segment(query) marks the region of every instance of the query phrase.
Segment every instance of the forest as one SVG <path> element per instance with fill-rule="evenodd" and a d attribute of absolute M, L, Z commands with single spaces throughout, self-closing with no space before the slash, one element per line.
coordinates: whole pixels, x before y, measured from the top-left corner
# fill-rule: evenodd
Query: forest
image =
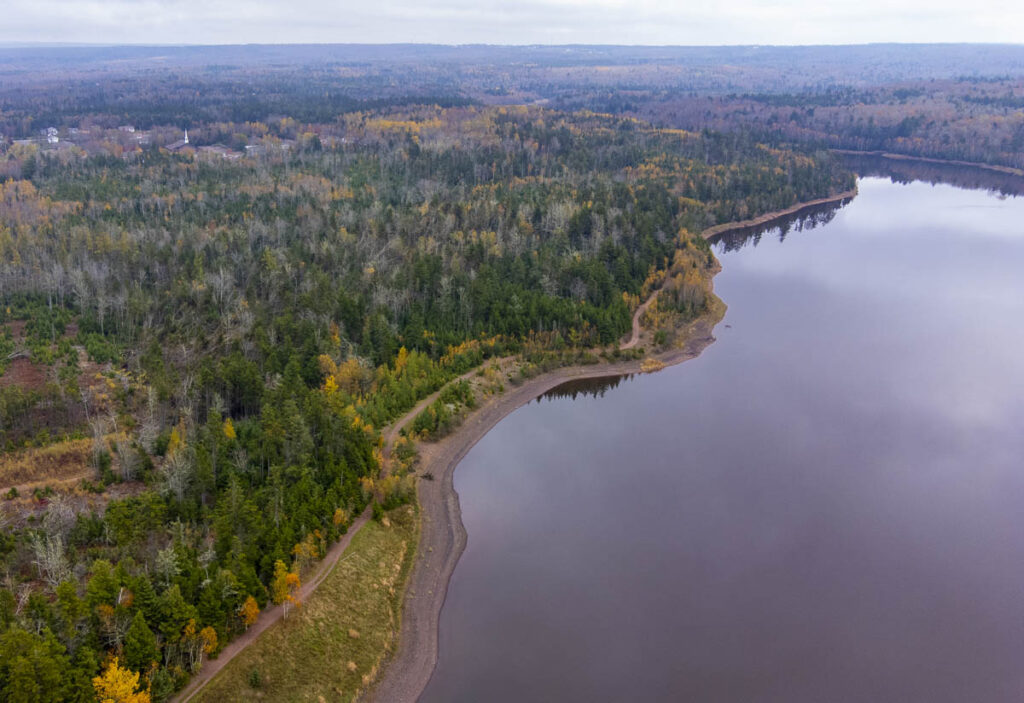
<path fill-rule="evenodd" d="M 587 110 L 639 118 L 659 127 L 748 133 L 760 142 L 783 148 L 797 142 L 807 149 L 834 148 L 895 153 L 1024 168 L 1024 48 L 1015 45 L 925 44 L 875 44 L 859 46 L 730 46 L 720 47 L 347 45 L 180 47 L 79 47 L 0 50 L 0 135 L 8 141 L 35 137 L 48 128 L 173 127 L 179 131 L 210 123 L 274 122 L 285 116 L 301 122 L 332 123 L 338 113 L 434 104 L 444 107 L 536 104 L 567 111 Z"/>
<path fill-rule="evenodd" d="M 291 85 L 272 68 L 242 88 L 231 69 L 203 102 L 209 110 L 129 76 L 100 80 L 100 97 L 84 77 L 61 95 L 23 76 L 0 91 L 0 122 L 8 135 L 0 148 L 0 533 L 0 700 L 13 701 L 168 700 L 209 657 L 253 624 L 268 604 L 291 604 L 310 568 L 369 505 L 376 514 L 415 498 L 416 474 L 405 461 L 385 473 L 382 430 L 428 396 L 488 359 L 547 349 L 613 349 L 630 330 L 632 313 L 655 279 L 673 281 L 665 306 L 688 319 L 703 312 L 701 286 L 716 264 L 701 230 L 849 190 L 855 179 L 835 155 L 800 143 L 768 144 L 746 131 L 661 129 L 633 116 L 487 103 L 457 91 L 417 95 L 400 85 L 379 94 L 321 99 L 322 84 Z M 448 430 L 447 405 L 473 402 L 458 382 L 412 428 L 424 435 Z M 264 84 L 274 95 L 244 108 L 238 95 Z"/>

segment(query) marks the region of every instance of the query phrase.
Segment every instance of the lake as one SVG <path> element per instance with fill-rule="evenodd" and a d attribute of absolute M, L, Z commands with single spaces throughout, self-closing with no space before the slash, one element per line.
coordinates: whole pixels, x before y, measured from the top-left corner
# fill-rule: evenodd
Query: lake
<path fill-rule="evenodd" d="M 421 700 L 430 703 L 473 701 L 1024 701 L 1024 198 L 951 185 L 914 182 L 865 176 L 854 201 L 774 226 L 732 235 L 714 244 L 723 267 L 714 287 L 730 309 L 702 357 L 654 374 L 566 387 L 510 414 L 470 451 L 454 473 L 469 543 L 453 576 L 441 617 L 439 665 Z"/>

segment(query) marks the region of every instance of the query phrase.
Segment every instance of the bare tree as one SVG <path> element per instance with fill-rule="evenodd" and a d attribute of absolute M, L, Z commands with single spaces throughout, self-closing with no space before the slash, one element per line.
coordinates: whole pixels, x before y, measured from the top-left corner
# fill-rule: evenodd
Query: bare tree
<path fill-rule="evenodd" d="M 158 551 L 154 565 L 154 572 L 160 582 L 164 585 L 169 585 L 180 572 L 180 568 L 177 563 L 177 559 L 173 547 L 168 547 Z"/>
<path fill-rule="evenodd" d="M 193 469 L 191 457 L 186 450 L 179 450 L 166 458 L 160 470 L 164 480 L 166 491 L 175 497 L 178 501 L 182 501 L 191 482 L 193 473 Z"/>
<path fill-rule="evenodd" d="M 147 398 L 146 415 L 139 430 L 139 440 L 145 448 L 152 450 L 159 433 L 160 427 L 160 423 L 157 414 L 157 406 L 158 402 L 156 390 L 151 386 L 147 386 Z"/>
<path fill-rule="evenodd" d="M 117 444 L 117 451 L 119 468 L 123 482 L 134 480 L 138 466 L 138 455 L 126 435 Z"/>
<path fill-rule="evenodd" d="M 52 588 L 71 577 L 71 567 L 66 555 L 64 540 L 60 535 L 50 536 L 37 531 L 30 534 L 30 542 L 35 558 L 34 562 L 42 579 Z"/>
<path fill-rule="evenodd" d="M 108 419 L 104 417 L 98 416 L 89 421 L 90 428 L 93 436 L 92 451 L 94 466 L 98 473 L 100 469 L 100 458 L 106 449 L 105 436 L 108 430 Z M 86 396 L 83 392 L 83 398 Z"/>
<path fill-rule="evenodd" d="M 42 521 L 42 528 L 47 537 L 59 538 L 66 541 L 76 522 L 76 513 L 70 500 L 66 495 L 58 494 L 50 502 Z"/>
<path fill-rule="evenodd" d="M 207 274 L 206 279 L 206 284 L 221 315 L 222 316 L 226 315 L 233 302 L 234 294 L 237 289 L 236 282 L 233 275 L 230 271 L 225 272 L 224 268 L 219 268 L 217 272 Z"/>

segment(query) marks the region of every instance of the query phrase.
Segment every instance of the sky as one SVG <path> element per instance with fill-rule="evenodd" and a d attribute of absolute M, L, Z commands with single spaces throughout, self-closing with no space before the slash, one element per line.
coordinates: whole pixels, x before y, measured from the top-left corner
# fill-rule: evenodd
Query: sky
<path fill-rule="evenodd" d="M 1 0 L 0 5 L 0 43 L 41 42 L 136 44 L 355 43 L 420 42 L 424 43 L 721 45 L 726 44 L 839 44 L 881 42 L 995 42 L 1024 43 L 1024 2 L 1017 0 L 775 0 L 149 0 Z"/>

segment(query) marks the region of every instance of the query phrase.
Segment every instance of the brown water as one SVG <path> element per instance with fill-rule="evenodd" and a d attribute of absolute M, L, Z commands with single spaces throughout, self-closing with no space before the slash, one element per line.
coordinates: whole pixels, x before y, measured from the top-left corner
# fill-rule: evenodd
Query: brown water
<path fill-rule="evenodd" d="M 715 289 L 730 308 L 713 344 L 699 359 L 650 375 L 573 388 L 532 403 L 503 420 L 462 461 L 454 476 L 470 541 L 451 582 L 440 625 L 440 660 L 423 702 L 590 701 L 980 702 L 1024 700 L 1024 200 L 983 191 L 867 178 L 852 204 L 785 227 L 734 236 L 716 246 L 723 265 Z"/>

